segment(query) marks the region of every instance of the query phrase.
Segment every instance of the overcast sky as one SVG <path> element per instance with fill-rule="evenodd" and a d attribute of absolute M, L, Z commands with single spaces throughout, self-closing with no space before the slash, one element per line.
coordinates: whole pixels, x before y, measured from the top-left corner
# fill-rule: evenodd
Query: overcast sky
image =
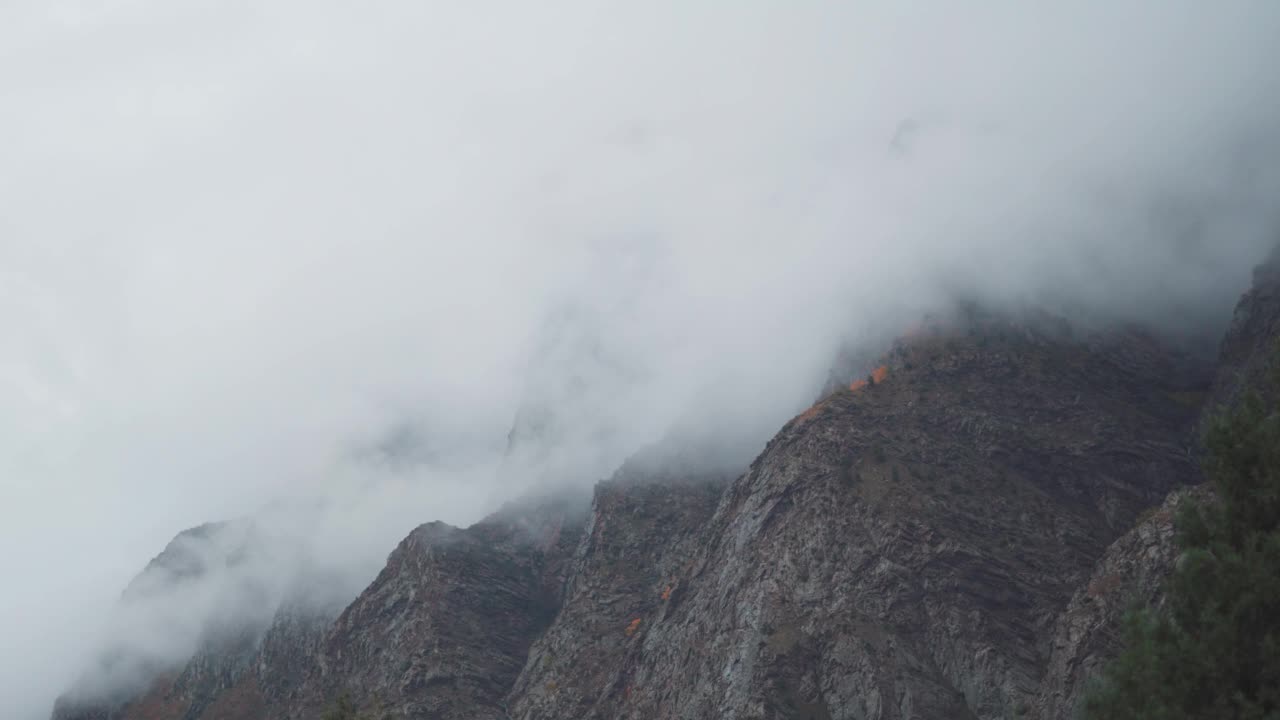
<path fill-rule="evenodd" d="M 1280 3 L 1231 1 L 894 3 L 742 0 L 375 2 L 181 0 L 5 0 L 0 7 L 0 597 L 0 715 L 38 719 L 81 667 L 120 589 L 181 528 L 244 515 L 283 498 L 328 497 L 335 505 L 323 527 L 367 574 L 414 524 L 437 518 L 464 524 L 534 481 L 517 466 L 495 474 L 516 411 L 537 405 L 561 418 L 559 472 L 585 483 L 677 422 L 715 424 L 754 439 L 804 405 L 841 339 L 875 338 L 959 292 L 1002 302 L 1032 300 L 1135 320 L 1219 321 L 1276 234 L 1280 111 Z"/>

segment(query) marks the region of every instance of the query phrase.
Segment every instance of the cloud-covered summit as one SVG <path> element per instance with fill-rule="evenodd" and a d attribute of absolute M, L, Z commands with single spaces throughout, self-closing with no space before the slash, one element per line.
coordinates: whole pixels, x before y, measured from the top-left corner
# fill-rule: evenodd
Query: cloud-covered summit
<path fill-rule="evenodd" d="M 1191 328 L 1223 322 L 1251 267 L 1277 238 L 1280 7 L 1268 2 L 1081 2 L 1058 6 L 803 2 L 409 3 L 16 0 L 0 7 L 0 474 L 6 511 L 0 526 L 0 615 L 9 652 L 0 653 L 0 702 L 18 718 L 39 717 L 99 635 L 121 586 L 178 530 L 212 519 L 244 516 L 275 500 L 322 497 L 336 512 L 323 537 L 344 538 L 358 579 L 417 521 L 474 519 L 523 480 L 496 485 L 512 420 L 531 397 L 560 411 L 564 437 L 592 443 L 607 428 L 606 446 L 555 448 L 605 469 L 678 423 L 759 438 L 812 396 L 838 346 L 886 336 L 957 296 L 993 303 L 1035 302 L 1072 313 Z M 548 363 L 546 331 L 567 308 L 578 308 L 575 348 L 603 348 L 607 363 L 571 352 Z M 417 432 L 430 462 L 373 462 L 368 448 L 393 447 L 401 458 Z"/>

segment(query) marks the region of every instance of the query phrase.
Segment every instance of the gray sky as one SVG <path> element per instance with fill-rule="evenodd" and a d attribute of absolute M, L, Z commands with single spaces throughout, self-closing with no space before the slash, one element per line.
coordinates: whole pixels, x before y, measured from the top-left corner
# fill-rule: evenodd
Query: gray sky
<path fill-rule="evenodd" d="M 1267 0 L 1036 3 L 710 2 L 333 2 L 192 0 L 9 0 L 0 6 L 0 546 L 0 705 L 9 717 L 40 718 L 106 631 L 109 608 L 131 576 L 182 527 L 253 512 L 280 498 L 328 498 L 333 509 L 305 529 L 363 579 L 411 526 L 436 517 L 462 524 L 550 473 L 586 483 L 674 424 L 716 424 L 753 441 L 804 404 L 841 338 L 875 338 L 958 292 L 1003 302 L 1031 299 L 1129 318 L 1175 323 L 1220 318 L 1277 232 L 1280 4 Z M 564 425 L 544 471 L 497 470 L 512 417 L 528 406 L 552 408 Z M 410 463 L 377 460 L 387 443 L 412 446 Z"/>

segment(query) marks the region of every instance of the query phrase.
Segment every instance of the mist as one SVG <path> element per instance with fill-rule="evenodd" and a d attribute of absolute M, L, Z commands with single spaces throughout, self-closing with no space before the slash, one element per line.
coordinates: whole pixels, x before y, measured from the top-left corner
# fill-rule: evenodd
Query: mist
<path fill-rule="evenodd" d="M 813 395 L 840 346 L 871 346 L 958 297 L 1192 332 L 1221 329 L 1253 266 L 1280 237 L 1280 49 L 1280 5 L 1270 2 L 1083 2 L 1033 9 L 1025 3 L 682 2 L 416 3 L 11 0 L 0 6 L 0 579 L 0 704 L 7 718 L 45 718 L 55 696 L 91 667 L 98 648 L 127 642 L 163 659 L 188 653 L 199 628 L 163 629 L 156 607 L 121 618 L 117 599 L 132 577 L 181 530 L 210 521 L 252 518 L 274 538 L 261 575 L 319 557 L 340 593 L 357 593 L 405 532 L 428 519 L 467 525 L 504 500 L 554 485 L 586 487 L 676 428 L 703 429 L 746 458 Z M 213 582 L 182 601 L 201 618 L 240 605 Z"/>

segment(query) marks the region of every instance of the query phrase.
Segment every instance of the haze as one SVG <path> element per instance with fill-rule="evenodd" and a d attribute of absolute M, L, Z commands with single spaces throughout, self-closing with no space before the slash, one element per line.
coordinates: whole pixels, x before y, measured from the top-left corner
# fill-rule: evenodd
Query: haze
<path fill-rule="evenodd" d="M 888 3 L 848 2 L 300 2 L 10 0 L 0 7 L 0 571 L 0 715 L 41 719 L 106 637 L 154 632 L 108 621 L 128 580 L 182 528 L 315 501 L 326 510 L 280 532 L 313 548 L 357 591 L 408 529 L 433 518 L 465 525 L 504 500 L 550 483 L 587 485 L 675 426 L 708 428 L 747 455 L 810 399 L 841 342 L 873 343 L 958 295 L 1198 332 L 1219 327 L 1277 233 L 1280 145 L 1280 4 L 1269 2 Z M 504 461 L 511 424 L 520 412 L 550 428 Z"/>

